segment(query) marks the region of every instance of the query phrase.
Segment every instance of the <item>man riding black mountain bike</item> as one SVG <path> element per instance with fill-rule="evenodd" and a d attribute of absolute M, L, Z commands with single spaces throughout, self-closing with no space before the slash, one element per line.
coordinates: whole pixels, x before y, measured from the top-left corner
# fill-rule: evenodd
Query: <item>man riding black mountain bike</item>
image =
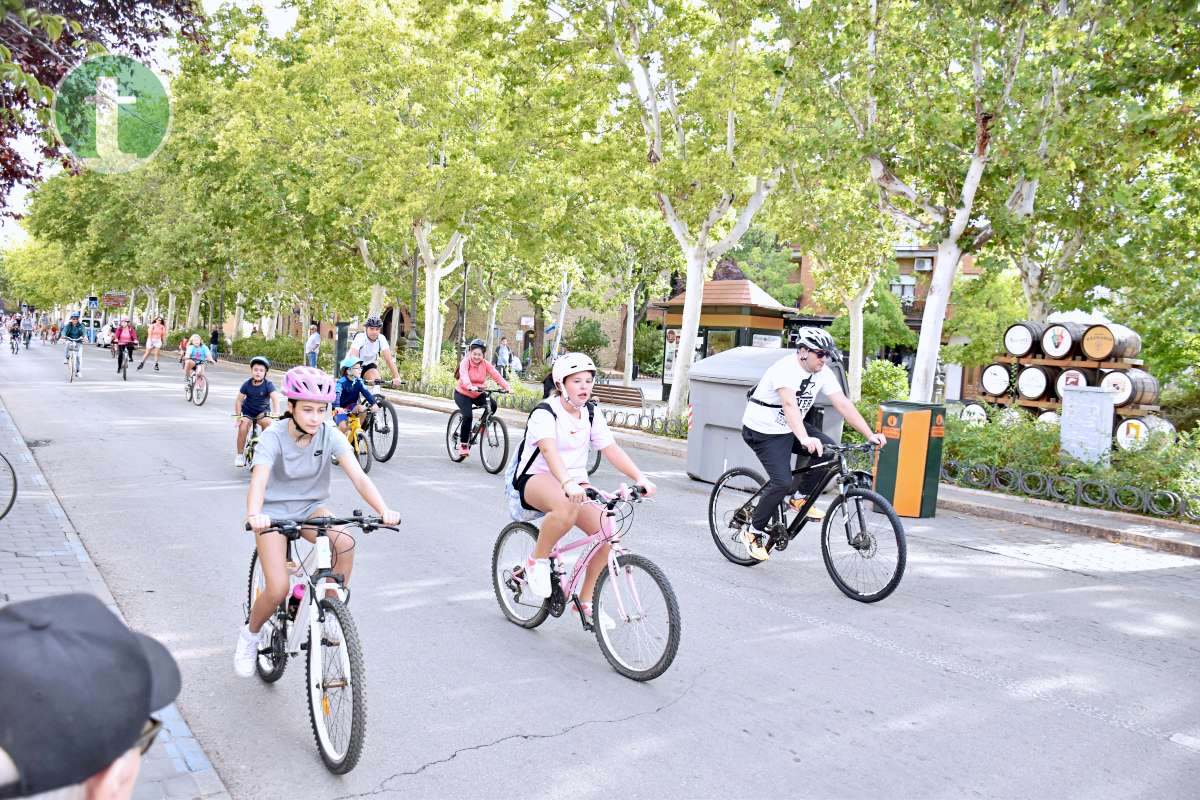
<path fill-rule="evenodd" d="M 835 443 L 818 428 L 805 423 L 804 418 L 821 391 L 850 425 L 864 435 L 868 442 L 883 446 L 884 436 L 873 431 L 848 397 L 842 392 L 840 382 L 828 362 L 841 360 L 832 337 L 822 328 L 806 327 L 799 330 L 796 351 L 785 356 L 768 368 L 757 384 L 747 395 L 747 403 L 743 418 L 742 438 L 754 451 L 769 477 L 768 484 L 755 510 L 751 528 L 742 534 L 742 542 L 751 558 L 762 561 L 769 557 L 767 546 L 772 516 L 792 487 L 792 454 L 822 456 L 823 445 Z M 812 474 L 804 477 L 798 489 L 801 496 L 806 496 L 820 475 Z"/>

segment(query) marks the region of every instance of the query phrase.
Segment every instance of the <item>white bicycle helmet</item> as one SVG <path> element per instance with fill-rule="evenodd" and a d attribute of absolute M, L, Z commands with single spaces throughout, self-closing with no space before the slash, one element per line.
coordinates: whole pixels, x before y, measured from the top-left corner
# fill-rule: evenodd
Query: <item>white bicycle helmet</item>
<path fill-rule="evenodd" d="M 825 329 L 809 326 L 798 329 L 796 337 L 796 348 L 804 348 L 811 351 L 822 350 L 829 353 L 829 361 L 840 361 L 840 354 L 832 337 Z"/>
<path fill-rule="evenodd" d="M 567 353 L 554 360 L 552 371 L 553 382 L 557 385 L 561 385 L 566 378 L 578 372 L 589 371 L 595 376 L 597 369 L 591 358 L 586 353 Z"/>

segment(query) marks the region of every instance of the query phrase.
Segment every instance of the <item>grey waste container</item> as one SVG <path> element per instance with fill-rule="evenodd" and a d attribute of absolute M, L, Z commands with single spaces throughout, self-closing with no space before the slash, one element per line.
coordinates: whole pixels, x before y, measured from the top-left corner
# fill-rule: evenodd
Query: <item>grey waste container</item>
<path fill-rule="evenodd" d="M 794 357 L 795 350 L 743 346 L 730 349 L 696 362 L 691 369 L 689 388 L 693 413 L 692 426 L 688 436 L 687 474 L 694 479 L 713 483 L 727 470 L 736 466 L 748 466 L 761 472 L 761 465 L 751 449 L 743 442 L 741 421 L 746 403 L 746 394 L 772 364 L 787 355 Z M 806 420 L 811 424 L 819 424 L 822 430 L 835 441 L 841 441 L 843 422 L 841 414 L 831 408 L 825 396 L 819 395 Z M 849 390 L 840 365 L 831 364 L 845 392 Z"/>

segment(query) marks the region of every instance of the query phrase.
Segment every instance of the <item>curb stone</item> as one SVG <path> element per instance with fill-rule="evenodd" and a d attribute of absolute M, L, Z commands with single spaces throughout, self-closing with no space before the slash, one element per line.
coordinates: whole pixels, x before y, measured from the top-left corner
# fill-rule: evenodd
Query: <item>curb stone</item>
<path fill-rule="evenodd" d="M 0 524 L 3 530 L 0 551 L 0 604 L 48 595 L 84 591 L 95 595 L 124 621 L 116 601 L 54 493 L 50 489 L 30 449 L 0 397 L 0 445 L 18 473 L 18 495 L 12 509 Z M 228 800 L 231 796 L 174 703 L 157 713 L 164 727 L 143 759 L 133 800 L 157 800 L 183 797 Z"/>

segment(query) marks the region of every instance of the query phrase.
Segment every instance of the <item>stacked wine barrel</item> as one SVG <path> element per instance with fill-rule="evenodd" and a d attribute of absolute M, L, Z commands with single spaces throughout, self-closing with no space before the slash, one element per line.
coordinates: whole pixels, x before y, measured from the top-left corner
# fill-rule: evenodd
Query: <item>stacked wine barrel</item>
<path fill-rule="evenodd" d="M 1122 447 L 1137 447 L 1153 432 L 1175 433 L 1169 422 L 1154 415 L 1158 410 L 1159 385 L 1156 379 L 1143 369 L 1137 357 L 1141 350 L 1141 340 L 1137 333 L 1124 326 L 1111 323 L 1090 324 L 1071 322 L 1052 323 L 1023 321 L 1009 327 L 1004 334 L 1004 354 L 982 370 L 978 388 L 981 399 L 1018 408 L 1026 408 L 1044 422 L 1057 423 L 1065 391 L 1070 387 L 1099 386 L 1113 392 L 1117 418 L 1117 444 Z"/>

